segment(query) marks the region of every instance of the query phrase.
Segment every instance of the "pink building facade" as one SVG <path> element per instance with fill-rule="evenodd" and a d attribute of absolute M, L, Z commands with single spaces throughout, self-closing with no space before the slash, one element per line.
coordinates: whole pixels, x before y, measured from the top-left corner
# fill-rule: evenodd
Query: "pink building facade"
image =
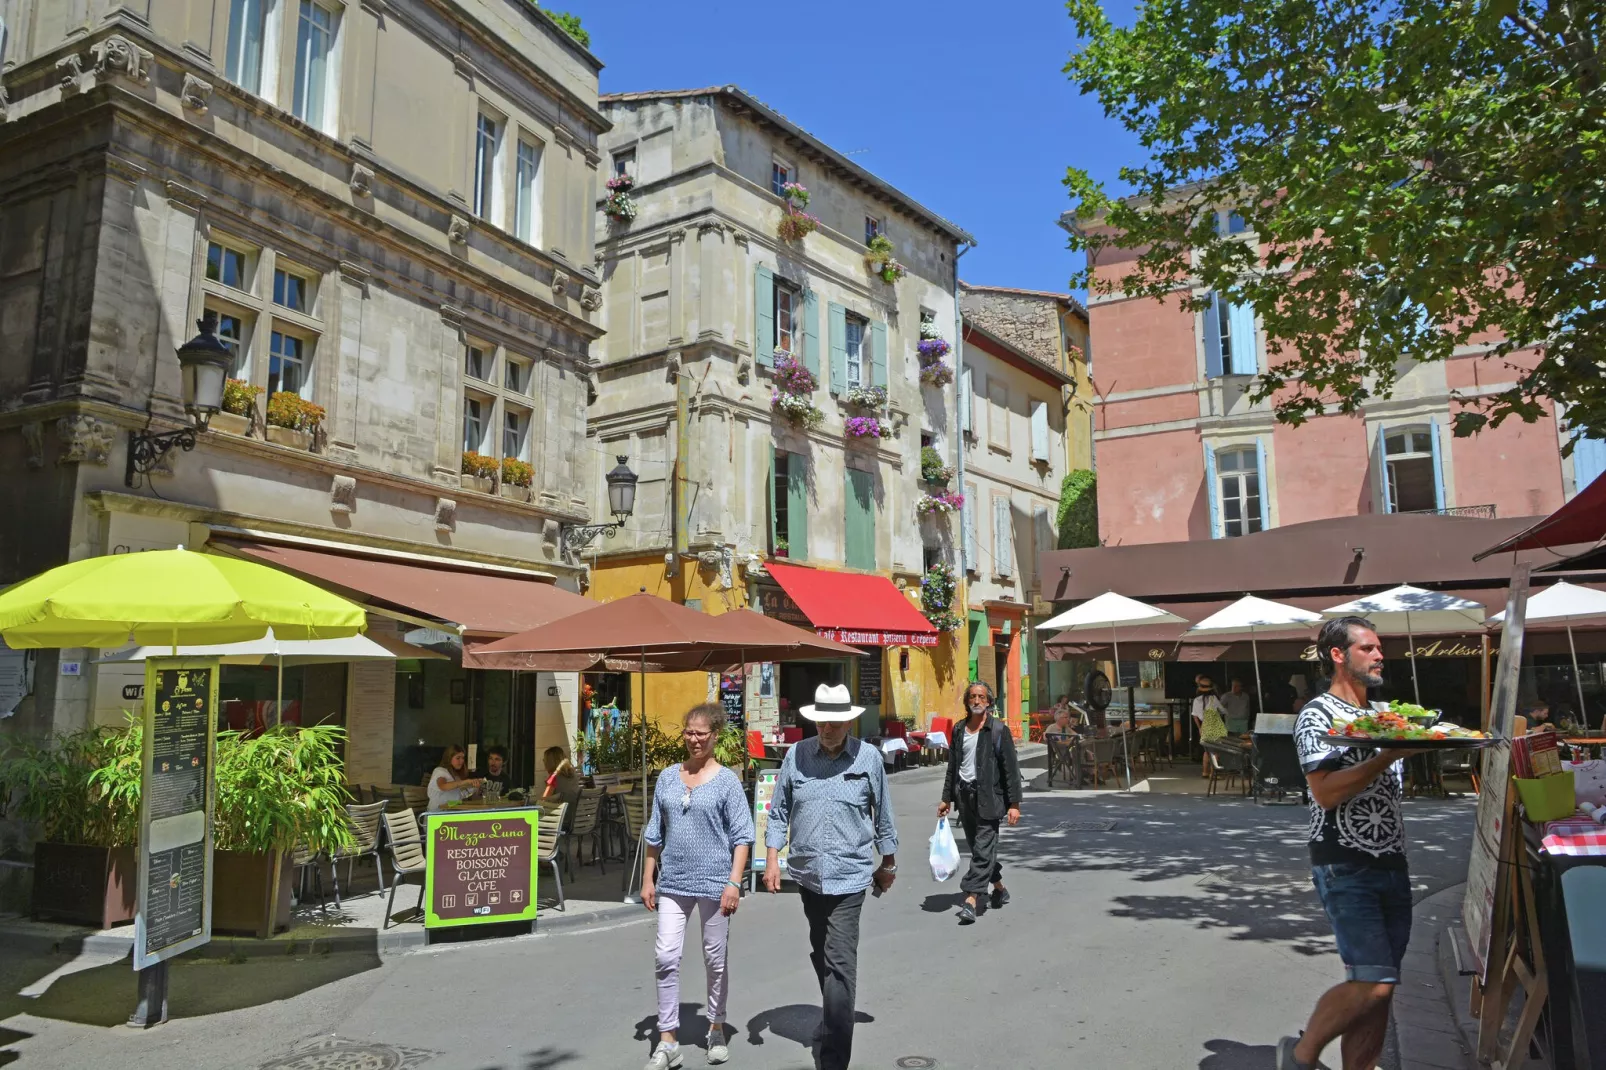
<path fill-rule="evenodd" d="M 1570 432 L 1552 407 L 1532 425 L 1513 420 L 1471 438 L 1456 438 L 1450 430 L 1456 392 L 1464 397 L 1500 388 L 1511 379 L 1503 361 L 1488 360 L 1480 347 L 1468 347 L 1449 361 L 1404 369 L 1391 398 L 1374 400 L 1356 415 L 1327 415 L 1295 428 L 1275 422 L 1269 403 L 1248 401 L 1253 375 L 1266 367 L 1267 343 L 1253 308 L 1217 302 L 1200 314 L 1181 307 L 1178 301 L 1116 296 L 1095 296 L 1088 304 L 1096 410 L 1094 435 L 1101 537 L 1106 546 L 1223 538 L 1325 518 L 1373 513 L 1429 512 L 1498 517 L 1533 516 L 1554 510 L 1606 468 L 1606 444 L 1583 440 L 1570 458 L 1561 455 Z M 1112 257 L 1098 272 L 1116 282 L 1128 264 Z"/>

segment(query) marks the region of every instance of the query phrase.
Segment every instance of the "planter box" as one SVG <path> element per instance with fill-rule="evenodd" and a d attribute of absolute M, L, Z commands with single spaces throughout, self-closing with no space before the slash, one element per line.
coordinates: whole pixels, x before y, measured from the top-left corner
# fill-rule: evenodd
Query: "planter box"
<path fill-rule="evenodd" d="M 531 499 L 531 488 L 527 486 L 519 486 L 507 483 L 503 483 L 500 489 L 501 496 L 508 499 L 528 503 Z"/>
<path fill-rule="evenodd" d="M 266 438 L 269 442 L 305 451 L 310 451 L 313 440 L 313 433 L 268 424 L 266 428 Z"/>
<path fill-rule="evenodd" d="M 283 859 L 280 874 L 277 917 L 270 929 L 269 914 L 273 883 L 273 855 L 214 850 L 213 861 L 213 931 L 268 939 L 274 933 L 288 928 L 291 920 L 291 894 L 295 869 L 287 852 Z"/>
<path fill-rule="evenodd" d="M 485 494 L 493 493 L 492 477 L 480 477 L 464 473 L 460 475 L 460 484 L 463 489 Z"/>
<path fill-rule="evenodd" d="M 252 425 L 251 417 L 220 411 L 213 414 L 208 421 L 208 429 L 241 437 L 249 437 Z"/>
<path fill-rule="evenodd" d="M 35 845 L 32 896 L 32 915 L 38 919 L 73 923 L 103 930 L 132 922 L 136 911 L 138 868 L 136 850 L 133 846 L 111 848 L 44 842 Z"/>

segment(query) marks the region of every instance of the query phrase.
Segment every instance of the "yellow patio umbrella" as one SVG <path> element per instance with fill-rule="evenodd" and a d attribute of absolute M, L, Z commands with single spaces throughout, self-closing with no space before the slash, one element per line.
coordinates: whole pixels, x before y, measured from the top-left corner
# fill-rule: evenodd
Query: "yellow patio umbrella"
<path fill-rule="evenodd" d="M 0 592 L 0 636 L 11 648 L 117 647 L 131 641 L 146 645 L 217 644 L 261 639 L 271 627 L 280 640 L 340 639 L 365 630 L 366 612 L 357 604 L 277 569 L 245 560 L 178 549 L 93 557 L 59 566 Z"/>

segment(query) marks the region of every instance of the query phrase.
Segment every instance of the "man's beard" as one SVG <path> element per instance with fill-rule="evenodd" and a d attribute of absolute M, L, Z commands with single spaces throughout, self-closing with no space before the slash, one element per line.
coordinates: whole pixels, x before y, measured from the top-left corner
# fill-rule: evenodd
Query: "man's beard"
<path fill-rule="evenodd" d="M 1351 679 L 1364 688 L 1377 687 L 1383 683 L 1383 673 L 1381 667 L 1375 674 L 1366 672 L 1356 666 L 1346 659 L 1344 667 L 1346 673 Z"/>

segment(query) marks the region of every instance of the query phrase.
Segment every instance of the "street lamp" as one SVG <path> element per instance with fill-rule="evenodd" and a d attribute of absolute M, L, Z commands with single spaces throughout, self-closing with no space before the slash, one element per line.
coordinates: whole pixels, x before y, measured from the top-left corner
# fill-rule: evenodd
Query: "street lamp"
<path fill-rule="evenodd" d="M 611 539 L 620 527 L 633 513 L 638 476 L 626 466 L 627 455 L 616 455 L 617 466 L 605 475 L 610 510 L 615 519 L 614 523 L 597 525 L 572 525 L 565 527 L 563 535 L 563 547 L 566 553 L 578 555 L 600 534 Z"/>
<path fill-rule="evenodd" d="M 171 449 L 193 450 L 199 431 L 206 428 L 211 416 L 222 407 L 225 380 L 233 360 L 233 354 L 216 335 L 218 313 L 208 310 L 196 324 L 200 333 L 177 350 L 185 409 L 192 421 L 190 426 L 160 433 L 130 431 L 124 484 L 131 488 L 136 486 L 136 477 L 149 473 Z"/>

